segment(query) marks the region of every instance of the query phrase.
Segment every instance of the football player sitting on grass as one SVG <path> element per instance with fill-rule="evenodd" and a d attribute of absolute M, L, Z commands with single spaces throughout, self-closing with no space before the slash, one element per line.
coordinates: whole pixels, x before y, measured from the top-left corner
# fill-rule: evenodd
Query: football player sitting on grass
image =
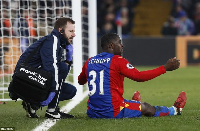
<path fill-rule="evenodd" d="M 78 78 L 78 82 L 82 85 L 88 82 L 89 92 L 89 96 L 87 114 L 90 118 L 124 118 L 141 117 L 141 115 L 150 116 L 163 116 L 180 115 L 182 110 L 186 103 L 186 93 L 182 91 L 179 95 L 172 107 L 160 106 L 152 106 L 145 102 L 140 102 L 141 97 L 139 91 L 135 92 L 133 96 L 133 100 L 127 100 L 123 98 L 124 87 L 123 86 L 124 76 L 130 79 L 138 82 L 142 82 L 150 80 L 162 74 L 166 73 L 166 71 L 170 71 L 178 69 L 180 65 L 180 60 L 177 60 L 176 57 L 169 59 L 166 64 L 154 69 L 145 71 L 139 71 L 129 63 L 126 59 L 121 56 L 123 50 L 123 46 L 122 42 L 120 38 L 117 34 L 112 33 L 104 35 L 101 39 L 101 45 L 103 52 L 91 58 L 86 61 Z"/>

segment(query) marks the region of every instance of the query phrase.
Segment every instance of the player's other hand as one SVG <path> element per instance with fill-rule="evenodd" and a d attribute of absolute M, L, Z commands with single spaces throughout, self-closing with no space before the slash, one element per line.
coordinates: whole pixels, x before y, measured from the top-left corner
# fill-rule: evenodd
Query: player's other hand
<path fill-rule="evenodd" d="M 166 71 L 170 71 L 178 69 L 180 65 L 180 60 L 179 60 L 175 57 L 170 59 L 169 59 L 165 65 L 164 66 Z"/>

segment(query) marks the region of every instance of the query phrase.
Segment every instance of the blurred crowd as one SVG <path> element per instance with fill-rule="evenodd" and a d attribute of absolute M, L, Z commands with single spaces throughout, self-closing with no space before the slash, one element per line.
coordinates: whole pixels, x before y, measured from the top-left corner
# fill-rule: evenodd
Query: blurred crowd
<path fill-rule="evenodd" d="M 0 36 L 20 36 L 20 43 L 22 43 L 22 52 L 23 50 L 23 43 L 29 43 L 27 38 L 29 37 L 38 39 L 38 36 L 42 36 L 48 34 L 48 30 L 52 30 L 52 26 L 55 20 L 60 17 L 67 13 L 70 18 L 72 15 L 71 8 L 70 10 L 71 4 L 69 0 L 67 4 L 65 1 L 56 0 L 58 1 L 47 0 L 35 1 L 22 0 L 10 2 L 6 0 L 0 2 L 1 6 L 0 15 L 0 26 L 1 30 L 0 32 Z M 132 29 L 134 28 L 134 24 L 135 8 L 139 4 L 140 0 L 97 0 L 97 35 L 101 36 L 106 33 L 117 32 L 121 29 L 121 33 L 123 37 L 131 36 Z M 170 35 L 174 36 L 179 35 L 200 35 L 200 0 L 172 0 L 172 6 L 170 15 L 167 21 L 163 25 L 161 30 L 161 34 L 166 35 Z M 82 15 L 85 16 L 87 15 L 87 2 L 82 2 Z M 82 20 L 86 23 L 88 22 L 88 18 L 83 16 Z M 82 27 L 86 30 L 88 29 L 88 25 L 83 23 Z M 89 34 L 83 33 L 84 37 Z M 67 8 L 63 8 L 64 5 Z M 28 45 L 24 45 L 25 47 Z"/>
<path fill-rule="evenodd" d="M 167 21 L 165 22 L 161 31 L 162 34 L 166 36 L 186 35 L 200 35 L 200 0 L 172 0 L 172 7 L 170 15 Z"/>
<path fill-rule="evenodd" d="M 98 36 L 102 36 L 103 34 L 108 33 L 118 32 L 118 27 L 121 28 L 122 32 L 122 35 L 125 37 L 131 35 L 131 31 L 134 26 L 134 22 L 135 8 L 139 2 L 139 0 L 97 0 L 97 18 Z"/>

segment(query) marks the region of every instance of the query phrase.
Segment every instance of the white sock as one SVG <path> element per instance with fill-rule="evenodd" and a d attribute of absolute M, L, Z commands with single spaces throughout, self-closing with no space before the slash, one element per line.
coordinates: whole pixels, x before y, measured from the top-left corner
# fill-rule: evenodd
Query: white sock
<path fill-rule="evenodd" d="M 31 108 L 30 109 L 31 113 L 35 113 L 36 111 Z"/>
<path fill-rule="evenodd" d="M 174 115 L 177 115 L 178 111 L 178 109 L 176 107 L 172 106 L 173 107 L 175 112 L 174 111 Z"/>
<path fill-rule="evenodd" d="M 54 112 L 55 110 L 55 108 L 50 108 L 46 110 L 49 112 Z"/>

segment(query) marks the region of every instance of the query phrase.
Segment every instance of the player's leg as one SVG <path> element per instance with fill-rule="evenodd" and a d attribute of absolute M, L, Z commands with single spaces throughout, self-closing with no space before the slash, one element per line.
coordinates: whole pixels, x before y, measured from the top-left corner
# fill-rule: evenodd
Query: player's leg
<path fill-rule="evenodd" d="M 150 116 L 154 116 L 154 115 L 156 111 L 155 107 L 154 107 L 149 104 L 145 102 L 143 103 L 141 103 L 141 115 Z"/>
<path fill-rule="evenodd" d="M 151 106 L 150 104 L 143 102 L 145 103 L 141 103 L 141 114 L 147 116 L 161 116 L 176 115 L 180 115 L 182 110 L 184 107 L 186 103 L 187 97 L 186 99 L 186 94 L 185 92 L 181 92 L 178 97 L 173 106 L 168 108 L 169 107 L 163 106 Z"/>
<path fill-rule="evenodd" d="M 150 116 L 168 116 L 170 114 L 170 110 L 165 106 L 152 106 L 149 104 L 145 102 L 143 103 L 141 103 L 141 115 Z"/>
<path fill-rule="evenodd" d="M 162 115 L 168 115 L 169 113 L 169 111 L 167 107 L 161 106 L 163 107 L 159 106 L 152 106 L 149 104 L 145 102 L 143 103 L 141 103 L 141 115 L 150 116 L 154 116 L 154 115 L 156 116 L 161 114 Z M 139 101 L 141 101 L 141 96 L 139 91 L 135 91 L 133 95 L 132 100 Z"/>
<path fill-rule="evenodd" d="M 167 108 L 169 107 L 163 106 L 152 106 L 149 104 L 145 102 L 143 103 L 141 103 L 141 115 L 150 116 L 156 116 L 154 117 L 163 116 L 175 115 L 177 114 L 176 112 L 176 108 L 174 106 Z"/>
<path fill-rule="evenodd" d="M 141 114 L 147 116 L 153 116 L 155 114 L 156 110 L 154 107 L 149 104 L 145 102 L 143 103 L 141 103 Z M 141 96 L 139 91 L 135 91 L 133 95 L 132 100 L 139 101 L 141 101 Z"/>

